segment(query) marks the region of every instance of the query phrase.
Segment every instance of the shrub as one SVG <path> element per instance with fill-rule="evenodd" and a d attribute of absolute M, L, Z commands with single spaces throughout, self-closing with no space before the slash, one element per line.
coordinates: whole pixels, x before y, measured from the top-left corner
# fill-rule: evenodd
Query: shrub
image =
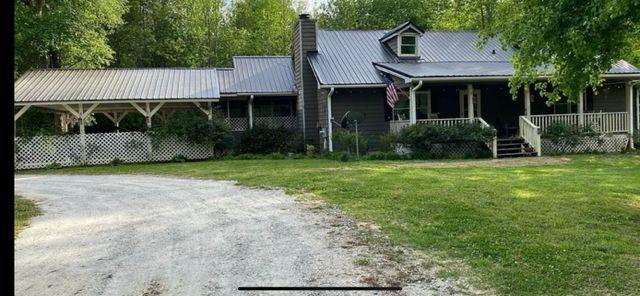
<path fill-rule="evenodd" d="M 124 163 L 122 160 L 117 157 L 116 157 L 109 162 L 109 163 L 111 166 L 115 166 L 120 165 Z"/>
<path fill-rule="evenodd" d="M 231 145 L 232 139 L 229 124 L 219 115 L 213 116 L 213 120 L 209 120 L 202 114 L 193 110 L 179 110 L 165 122 L 166 123 L 154 125 L 149 133 L 155 145 L 162 140 L 167 138 L 176 137 L 180 140 L 193 144 L 205 145 L 211 147 L 215 155 L 217 149 L 224 149 Z"/>
<path fill-rule="evenodd" d="M 287 157 L 283 154 L 278 152 L 274 152 L 266 156 L 267 159 L 272 159 L 276 160 L 281 159 L 286 159 Z"/>
<path fill-rule="evenodd" d="M 400 155 L 394 152 L 376 151 L 374 152 L 368 153 L 365 158 L 371 160 L 399 160 L 408 159 L 406 156 Z"/>
<path fill-rule="evenodd" d="M 321 154 L 320 156 L 321 158 L 345 162 L 355 160 L 355 156 L 347 152 L 341 151 L 335 151 L 331 152 L 331 151 L 324 150 Z"/>
<path fill-rule="evenodd" d="M 348 130 L 341 129 L 333 132 L 333 142 L 337 145 L 336 149 L 351 153 L 356 153 L 356 133 Z M 365 154 L 368 149 L 368 138 L 364 133 L 360 132 L 358 136 L 358 145 L 360 154 Z"/>
<path fill-rule="evenodd" d="M 288 129 L 282 127 L 272 128 L 258 125 L 244 131 L 234 149 L 234 152 L 241 154 L 245 154 L 249 153 L 254 154 L 265 154 L 278 153 L 299 152 L 302 150 L 302 137 L 297 131 Z"/>
<path fill-rule="evenodd" d="M 400 132 L 399 139 L 399 143 L 406 145 L 411 151 L 410 158 L 425 159 L 463 157 L 468 157 L 475 158 L 491 155 L 486 152 L 490 149 L 484 143 L 492 141 L 496 134 L 495 130 L 491 128 L 487 128 L 477 123 L 448 126 L 444 126 L 428 124 L 411 125 L 403 128 Z M 467 150 L 462 154 L 459 152 Z"/>
<path fill-rule="evenodd" d="M 62 168 L 62 165 L 60 163 L 56 162 L 52 162 L 45 166 L 45 169 L 58 169 Z"/>
<path fill-rule="evenodd" d="M 313 157 L 317 152 L 316 146 L 308 144 L 306 145 L 305 146 L 305 155 L 309 157 Z"/>
<path fill-rule="evenodd" d="M 399 133 L 391 131 L 388 132 L 381 135 L 380 136 L 380 150 L 386 152 L 393 152 L 397 146 L 399 142 L 400 138 Z"/>
<path fill-rule="evenodd" d="M 640 130 L 636 130 L 633 137 L 634 146 L 636 149 L 640 149 Z"/>
<path fill-rule="evenodd" d="M 601 135 L 601 133 L 595 131 L 591 125 L 579 126 L 568 124 L 561 122 L 554 122 L 548 125 L 542 137 L 546 138 L 559 147 L 560 153 L 565 153 L 582 143 L 585 139 L 597 137 Z"/>
<path fill-rule="evenodd" d="M 188 158 L 181 154 L 177 154 L 173 156 L 171 160 L 173 162 L 185 162 L 189 159 Z"/>

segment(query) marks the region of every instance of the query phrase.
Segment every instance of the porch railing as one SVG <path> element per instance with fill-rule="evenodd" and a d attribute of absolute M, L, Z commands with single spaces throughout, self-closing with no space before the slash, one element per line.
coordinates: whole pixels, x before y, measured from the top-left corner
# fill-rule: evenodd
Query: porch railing
<path fill-rule="evenodd" d="M 540 127 L 535 124 L 525 116 L 519 116 L 519 135 L 528 143 L 532 146 L 537 154 L 537 156 L 541 156 L 541 144 Z"/>
<path fill-rule="evenodd" d="M 416 121 L 416 124 L 428 124 L 444 126 L 452 126 L 464 124 L 479 123 L 483 126 L 487 128 L 492 128 L 486 121 L 479 117 L 474 118 L 450 118 L 428 119 L 420 119 Z M 410 120 L 398 120 L 390 122 L 390 130 L 397 133 L 404 127 L 410 124 Z M 492 151 L 493 158 L 497 158 L 497 135 L 492 141 L 492 143 L 486 143 Z"/>
<path fill-rule="evenodd" d="M 584 113 L 582 120 L 580 114 L 576 113 L 566 114 L 538 115 L 532 115 L 529 117 L 531 122 L 535 125 L 539 127 L 542 133 L 552 124 L 558 122 L 571 125 L 580 126 L 591 125 L 596 131 L 607 133 L 616 133 L 627 132 L 629 129 L 629 114 L 626 112 L 600 112 L 598 113 Z"/>

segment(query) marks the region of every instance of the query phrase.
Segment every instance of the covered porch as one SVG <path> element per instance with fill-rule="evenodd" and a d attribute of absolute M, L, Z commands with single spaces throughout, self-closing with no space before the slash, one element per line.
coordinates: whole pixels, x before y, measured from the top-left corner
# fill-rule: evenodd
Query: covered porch
<path fill-rule="evenodd" d="M 478 123 L 495 128 L 500 139 L 509 139 L 520 138 L 538 155 L 542 154 L 541 138 L 552 124 L 560 123 L 578 127 L 588 126 L 601 134 L 619 134 L 631 137 L 640 124 L 634 115 L 640 105 L 640 99 L 630 80 L 608 80 L 597 93 L 586 91 L 572 103 L 565 99 L 550 105 L 536 92 L 525 87 L 519 92 L 517 100 L 513 100 L 506 81 L 476 81 L 472 83 L 430 82 L 418 82 L 400 92 L 401 99 L 392 110 L 392 118 L 389 122 L 390 131 L 397 131 L 410 124 L 434 124 L 448 126 L 459 124 Z M 403 94 L 407 99 L 402 99 Z"/>

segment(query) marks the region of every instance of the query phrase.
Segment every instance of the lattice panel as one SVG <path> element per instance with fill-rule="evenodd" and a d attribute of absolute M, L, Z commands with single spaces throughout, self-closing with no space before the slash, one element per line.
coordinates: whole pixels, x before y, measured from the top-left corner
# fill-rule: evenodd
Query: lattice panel
<path fill-rule="evenodd" d="M 582 139 L 574 145 L 564 141 L 554 142 L 549 139 L 543 138 L 541 143 L 542 153 L 545 154 L 572 153 L 589 153 L 593 152 L 602 153 L 614 153 L 621 152 L 627 145 L 628 139 L 628 135 L 624 134 L 614 134 L 612 135 L 605 135 L 595 138 L 591 137 Z"/>
<path fill-rule="evenodd" d="M 430 152 L 435 155 L 440 154 L 444 154 L 453 157 L 464 157 L 470 155 L 474 155 L 478 152 L 484 150 L 490 155 L 491 149 L 484 143 L 478 143 L 466 142 L 464 143 L 435 144 L 434 143 Z M 403 145 L 399 145 L 395 147 L 395 152 L 401 155 L 411 154 L 411 149 Z"/>
<path fill-rule="evenodd" d="M 225 119 L 229 124 L 231 128 L 231 131 L 243 131 L 247 129 L 248 127 L 248 118 L 225 118 Z"/>
<path fill-rule="evenodd" d="M 119 133 L 98 133 L 86 135 L 86 165 L 106 164 L 117 158 L 125 162 L 167 161 L 178 155 L 182 155 L 188 159 L 204 159 L 209 157 L 211 152 L 208 147 L 201 145 L 193 145 L 177 139 L 167 139 L 154 144 L 148 136 L 140 132 L 123 132 Z M 82 165 L 80 135 L 73 135 L 34 137 L 30 139 L 16 138 L 16 169 L 26 169 L 43 168 L 53 163 L 57 163 L 63 166 Z"/>
<path fill-rule="evenodd" d="M 80 142 L 80 135 L 68 135 L 66 136 L 37 136 L 29 139 L 19 138 L 15 138 L 15 163 L 16 169 L 24 169 L 41 168 L 46 166 L 51 163 L 58 163 L 63 166 L 70 166 L 79 164 L 81 155 Z"/>
<path fill-rule="evenodd" d="M 296 129 L 296 116 L 282 116 L 280 117 L 258 117 L 254 118 L 254 125 L 261 125 L 266 126 L 272 128 L 283 127 L 289 129 Z"/>

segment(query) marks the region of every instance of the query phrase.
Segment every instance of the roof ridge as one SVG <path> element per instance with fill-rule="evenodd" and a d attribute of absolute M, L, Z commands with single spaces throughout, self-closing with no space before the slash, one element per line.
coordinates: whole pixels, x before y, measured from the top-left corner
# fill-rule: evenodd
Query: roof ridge
<path fill-rule="evenodd" d="M 275 55 L 265 56 L 251 55 L 248 55 L 244 56 L 233 56 L 234 60 L 236 58 L 291 58 L 291 56 L 289 55 Z"/>
<path fill-rule="evenodd" d="M 95 70 L 215 70 L 220 68 L 214 67 L 128 67 L 116 68 L 112 67 L 110 68 L 35 68 L 27 70 L 29 71 L 74 71 Z"/>

